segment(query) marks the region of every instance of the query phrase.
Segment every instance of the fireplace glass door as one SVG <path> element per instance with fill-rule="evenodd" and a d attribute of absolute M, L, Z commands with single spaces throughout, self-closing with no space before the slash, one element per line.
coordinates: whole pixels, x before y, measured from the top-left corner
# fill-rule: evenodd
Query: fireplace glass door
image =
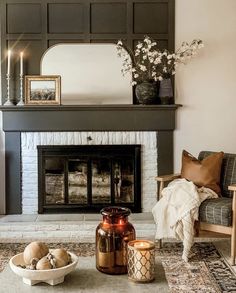
<path fill-rule="evenodd" d="M 45 161 L 45 200 L 46 204 L 64 204 L 65 202 L 65 190 L 64 186 L 65 180 L 64 163 L 65 165 L 64 159 L 54 158 L 46 158 Z"/>
<path fill-rule="evenodd" d="M 111 202 L 111 163 L 112 163 L 110 159 L 104 157 L 102 158 L 95 158 L 91 161 L 92 181 L 92 203 L 97 204 L 101 203 L 104 204 L 110 204 Z"/>
<path fill-rule="evenodd" d="M 88 163 L 86 159 L 80 158 L 82 159 L 69 159 L 68 162 L 68 202 L 71 204 L 87 204 L 88 182 Z"/>
<path fill-rule="evenodd" d="M 79 211 L 86 212 L 97 212 L 102 208 L 111 205 L 116 205 L 128 207 L 133 211 L 137 212 L 141 212 L 141 188 L 140 145 L 116 146 L 38 146 L 39 186 L 39 213 L 62 212 L 75 212 Z"/>

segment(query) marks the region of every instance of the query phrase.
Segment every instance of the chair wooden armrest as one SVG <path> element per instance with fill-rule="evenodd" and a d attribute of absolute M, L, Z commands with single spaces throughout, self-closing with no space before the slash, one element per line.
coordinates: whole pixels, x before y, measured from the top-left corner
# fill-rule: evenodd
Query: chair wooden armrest
<path fill-rule="evenodd" d="M 228 189 L 231 191 L 236 191 L 236 184 L 231 184 L 233 185 L 228 186 Z"/>
<path fill-rule="evenodd" d="M 172 174 L 168 175 L 165 175 L 156 177 L 156 180 L 159 182 L 166 182 L 171 181 L 175 179 L 180 178 L 180 174 Z"/>
<path fill-rule="evenodd" d="M 228 186 L 228 190 L 233 191 L 232 204 L 232 209 L 234 214 L 236 213 L 236 184 L 233 184 Z M 235 217 L 235 226 L 236 224 L 236 215 L 234 215 L 232 216 Z"/>
<path fill-rule="evenodd" d="M 159 191 L 157 195 L 157 198 L 160 199 L 162 190 L 163 190 L 165 182 L 168 182 L 178 178 L 180 178 L 180 174 L 172 174 L 168 175 L 165 175 L 156 177 L 157 182 L 161 183 L 159 185 Z"/>

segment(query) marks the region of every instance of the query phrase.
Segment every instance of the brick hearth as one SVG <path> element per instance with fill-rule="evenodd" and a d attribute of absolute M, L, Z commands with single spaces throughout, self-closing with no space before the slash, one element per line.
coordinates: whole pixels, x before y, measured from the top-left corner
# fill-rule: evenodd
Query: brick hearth
<path fill-rule="evenodd" d="M 102 218 L 100 214 L 45 214 L 43 215 L 8 215 L 0 218 L 0 242 L 29 242 L 36 239 L 48 242 L 52 241 L 55 242 L 91 242 L 91 243 L 95 242 L 95 229 Z M 141 214 L 131 214 L 129 221 L 134 225 L 136 232 L 138 238 L 154 239 L 155 233 L 155 226 L 152 214 L 150 213 L 143 213 Z"/>

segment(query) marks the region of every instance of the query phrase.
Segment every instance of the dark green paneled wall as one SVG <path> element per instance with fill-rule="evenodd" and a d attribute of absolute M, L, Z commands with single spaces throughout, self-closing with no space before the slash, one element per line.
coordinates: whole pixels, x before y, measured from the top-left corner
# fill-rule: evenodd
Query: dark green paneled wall
<path fill-rule="evenodd" d="M 12 48 L 14 53 L 13 57 L 14 63 L 12 81 L 14 85 L 12 96 L 16 98 L 18 94 L 19 52 L 24 50 L 25 54 L 25 74 L 40 74 L 40 60 L 43 53 L 47 48 L 55 44 L 63 42 L 89 42 L 93 43 L 102 42 L 117 42 L 118 39 L 123 39 L 131 47 L 146 34 L 150 35 L 158 41 L 161 48 L 167 48 L 172 50 L 174 47 L 174 0 L 109 0 L 49 0 L 1 0 L 1 35 L 2 61 L 6 56 L 7 48 Z M 3 96 L 6 96 L 6 81 L 5 77 L 6 69 L 6 62 L 2 62 L 2 88 Z"/>

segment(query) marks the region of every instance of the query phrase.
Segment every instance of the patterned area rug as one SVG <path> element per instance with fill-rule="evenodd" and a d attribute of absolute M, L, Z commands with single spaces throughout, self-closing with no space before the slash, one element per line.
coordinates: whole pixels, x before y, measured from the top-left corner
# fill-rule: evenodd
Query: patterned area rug
<path fill-rule="evenodd" d="M 236 292 L 236 276 L 231 270 L 224 258 L 221 256 L 212 243 L 195 243 L 192 249 L 192 254 L 189 263 L 185 263 L 181 258 L 183 248 L 181 243 L 164 243 L 163 249 L 157 249 L 156 254 L 160 259 L 164 268 L 169 287 L 171 292 L 189 292 L 213 293 L 222 292 Z M 24 250 L 26 244 L 22 243 L 4 243 L 0 245 L 0 271 L 3 270 L 12 256 Z M 74 243 L 64 243 L 63 244 L 48 243 L 49 248 L 54 248 L 63 246 L 68 250 L 73 252 L 80 256 L 93 256 L 95 253 L 95 248 L 94 244 Z"/>
<path fill-rule="evenodd" d="M 220 254 L 212 243 L 209 242 L 205 243 L 195 243 L 192 249 L 192 253 L 191 258 L 187 264 L 181 259 L 183 248 L 182 243 L 164 243 L 164 247 L 156 252 L 161 257 L 161 261 L 163 265 L 171 292 L 205 292 L 209 293 L 222 292 L 236 292 L 236 276 L 226 261 Z"/>

